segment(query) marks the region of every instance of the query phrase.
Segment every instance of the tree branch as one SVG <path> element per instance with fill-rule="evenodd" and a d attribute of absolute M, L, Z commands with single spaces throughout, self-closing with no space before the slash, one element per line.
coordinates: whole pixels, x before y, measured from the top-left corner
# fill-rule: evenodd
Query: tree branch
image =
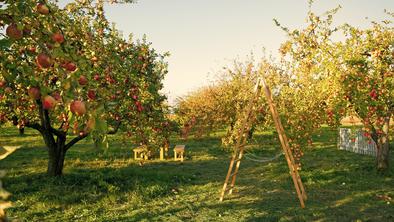
<path fill-rule="evenodd" d="M 48 148 L 53 147 L 56 142 L 53 136 L 54 133 L 51 130 L 52 126 L 51 128 L 50 122 L 49 115 L 48 111 L 43 109 L 43 105 L 41 100 L 36 100 L 36 102 L 38 105 L 39 111 L 39 115 L 41 122 L 41 129 L 42 129 L 41 133 L 43 136 L 46 144 Z"/>
<path fill-rule="evenodd" d="M 43 130 L 41 125 L 37 123 L 26 123 L 25 126 L 30 128 L 35 129 L 41 133 L 42 131 Z"/>
<path fill-rule="evenodd" d="M 58 137 L 65 137 L 66 135 L 66 133 L 62 131 L 55 129 L 52 127 L 50 127 L 50 132 L 54 134 Z"/>
<path fill-rule="evenodd" d="M 84 135 L 80 135 L 71 140 L 68 144 L 65 145 L 65 151 L 66 151 L 78 142 L 83 139 L 87 137 L 90 134 L 82 134 Z"/>
<path fill-rule="evenodd" d="M 48 110 L 44 109 L 43 111 L 44 113 L 44 117 L 46 121 L 45 120 L 46 126 L 44 126 L 50 130 L 51 130 L 52 126 L 51 128 L 51 124 Z"/>
<path fill-rule="evenodd" d="M 44 128 L 46 124 L 45 123 L 44 111 L 43 109 L 41 100 L 36 100 L 36 102 L 39 108 L 39 115 L 41 122 L 43 128 Z"/>

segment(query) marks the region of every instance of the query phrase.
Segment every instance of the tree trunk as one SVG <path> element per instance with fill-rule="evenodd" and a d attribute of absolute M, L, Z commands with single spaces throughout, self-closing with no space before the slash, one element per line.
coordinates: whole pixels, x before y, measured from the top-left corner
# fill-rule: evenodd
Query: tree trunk
<path fill-rule="evenodd" d="M 22 126 L 20 126 L 19 129 L 19 135 L 22 136 L 24 135 L 24 129 L 26 129 Z"/>
<path fill-rule="evenodd" d="M 66 151 L 67 151 L 65 143 L 66 141 L 66 136 L 58 136 L 56 140 L 54 138 L 52 133 L 45 129 L 41 132 L 45 143 L 48 149 L 48 154 L 49 156 L 47 170 L 47 174 L 50 176 L 61 176 L 63 168 Z"/>
<path fill-rule="evenodd" d="M 56 142 L 53 147 L 48 147 L 48 151 L 49 157 L 48 163 L 47 174 L 50 176 L 61 176 L 62 174 L 64 163 L 66 153 L 65 144 L 65 138 L 58 138 Z"/>
<path fill-rule="evenodd" d="M 65 156 L 66 152 L 63 150 L 58 151 L 60 152 L 49 152 L 49 159 L 48 163 L 47 174 L 50 176 L 61 176 L 63 172 L 63 168 Z"/>
<path fill-rule="evenodd" d="M 383 134 L 379 136 L 377 143 L 376 141 L 375 141 L 377 145 L 377 157 L 376 162 L 378 172 L 379 171 L 384 171 L 388 169 L 389 165 L 389 149 L 390 145 L 389 136 L 389 129 L 390 117 L 386 117 L 384 123 L 383 130 Z"/>

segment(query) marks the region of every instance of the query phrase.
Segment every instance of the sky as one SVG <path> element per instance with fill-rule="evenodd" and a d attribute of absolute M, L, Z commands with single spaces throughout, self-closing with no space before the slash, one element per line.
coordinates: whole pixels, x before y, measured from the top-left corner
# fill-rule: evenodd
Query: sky
<path fill-rule="evenodd" d="M 276 56 L 281 43 L 286 40 L 286 34 L 274 24 L 273 19 L 278 19 L 280 23 L 290 28 L 301 28 L 305 24 L 308 7 L 307 0 L 138 0 L 137 3 L 131 4 L 106 5 L 105 10 L 108 19 L 116 24 L 117 28 L 121 30 L 126 38 L 132 33 L 135 39 L 140 39 L 145 33 L 149 42 L 160 52 L 168 52 L 172 55 L 167 58 L 169 72 L 164 81 L 164 93 L 168 96 L 170 104 L 173 104 L 175 98 L 186 94 L 191 91 L 208 84 L 214 79 L 223 66 L 231 66 L 233 59 L 245 60 L 252 52 L 256 59 L 263 55 L 263 47 L 267 53 Z M 352 25 L 364 28 L 369 27 L 372 21 L 379 21 L 390 18 L 384 14 L 384 9 L 394 12 L 394 0 L 316 0 L 313 7 L 314 12 L 321 13 L 341 5 L 341 9 L 334 18 L 336 24 L 348 23 Z M 60 0 L 60 5 L 63 5 L 71 0 Z"/>

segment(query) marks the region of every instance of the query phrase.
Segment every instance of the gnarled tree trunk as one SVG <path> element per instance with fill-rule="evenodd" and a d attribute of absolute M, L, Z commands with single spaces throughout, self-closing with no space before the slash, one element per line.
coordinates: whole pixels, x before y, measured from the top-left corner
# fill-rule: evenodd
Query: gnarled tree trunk
<path fill-rule="evenodd" d="M 49 176 L 58 176 L 62 175 L 62 174 L 64 163 L 66 153 L 65 144 L 65 137 L 63 138 L 58 138 L 55 144 L 51 144 L 49 147 L 47 144 L 48 148 L 48 153 L 49 157 L 48 161 L 47 172 Z"/>

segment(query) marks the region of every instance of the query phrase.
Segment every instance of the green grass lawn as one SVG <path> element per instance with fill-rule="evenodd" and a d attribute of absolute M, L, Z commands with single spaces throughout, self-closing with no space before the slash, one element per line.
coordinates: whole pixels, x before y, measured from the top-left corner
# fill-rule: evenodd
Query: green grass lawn
<path fill-rule="evenodd" d="M 9 172 L 3 182 L 5 188 L 13 194 L 14 208 L 8 209 L 8 216 L 19 221 L 250 221 L 394 221 L 394 158 L 391 154 L 391 168 L 387 174 L 381 175 L 376 172 L 373 157 L 336 150 L 336 133 L 326 128 L 316 136 L 313 148 L 306 148 L 302 163 L 301 175 L 308 195 L 305 209 L 301 209 L 283 156 L 269 163 L 262 163 L 250 160 L 262 157 L 271 157 L 279 151 L 279 144 L 272 132 L 259 133 L 247 156 L 242 162 L 236 185 L 236 191 L 223 202 L 218 201 L 220 192 L 228 167 L 230 154 L 224 151 L 220 146 L 220 136 L 214 136 L 198 139 L 191 139 L 186 142 L 173 138 L 171 145 L 180 144 L 187 144 L 187 159 L 184 163 L 158 160 L 148 161 L 142 166 L 131 158 L 131 144 L 122 142 L 118 136 L 110 137 L 111 145 L 110 150 L 107 154 L 97 153 L 88 139 L 71 148 L 66 157 L 64 176 L 60 178 L 50 178 L 46 176 L 47 153 L 41 138 L 35 131 L 27 130 L 25 136 L 19 137 L 16 128 L 1 128 L 0 145 L 24 145 L 21 149 L 0 162 L 0 169 L 5 169 Z"/>

